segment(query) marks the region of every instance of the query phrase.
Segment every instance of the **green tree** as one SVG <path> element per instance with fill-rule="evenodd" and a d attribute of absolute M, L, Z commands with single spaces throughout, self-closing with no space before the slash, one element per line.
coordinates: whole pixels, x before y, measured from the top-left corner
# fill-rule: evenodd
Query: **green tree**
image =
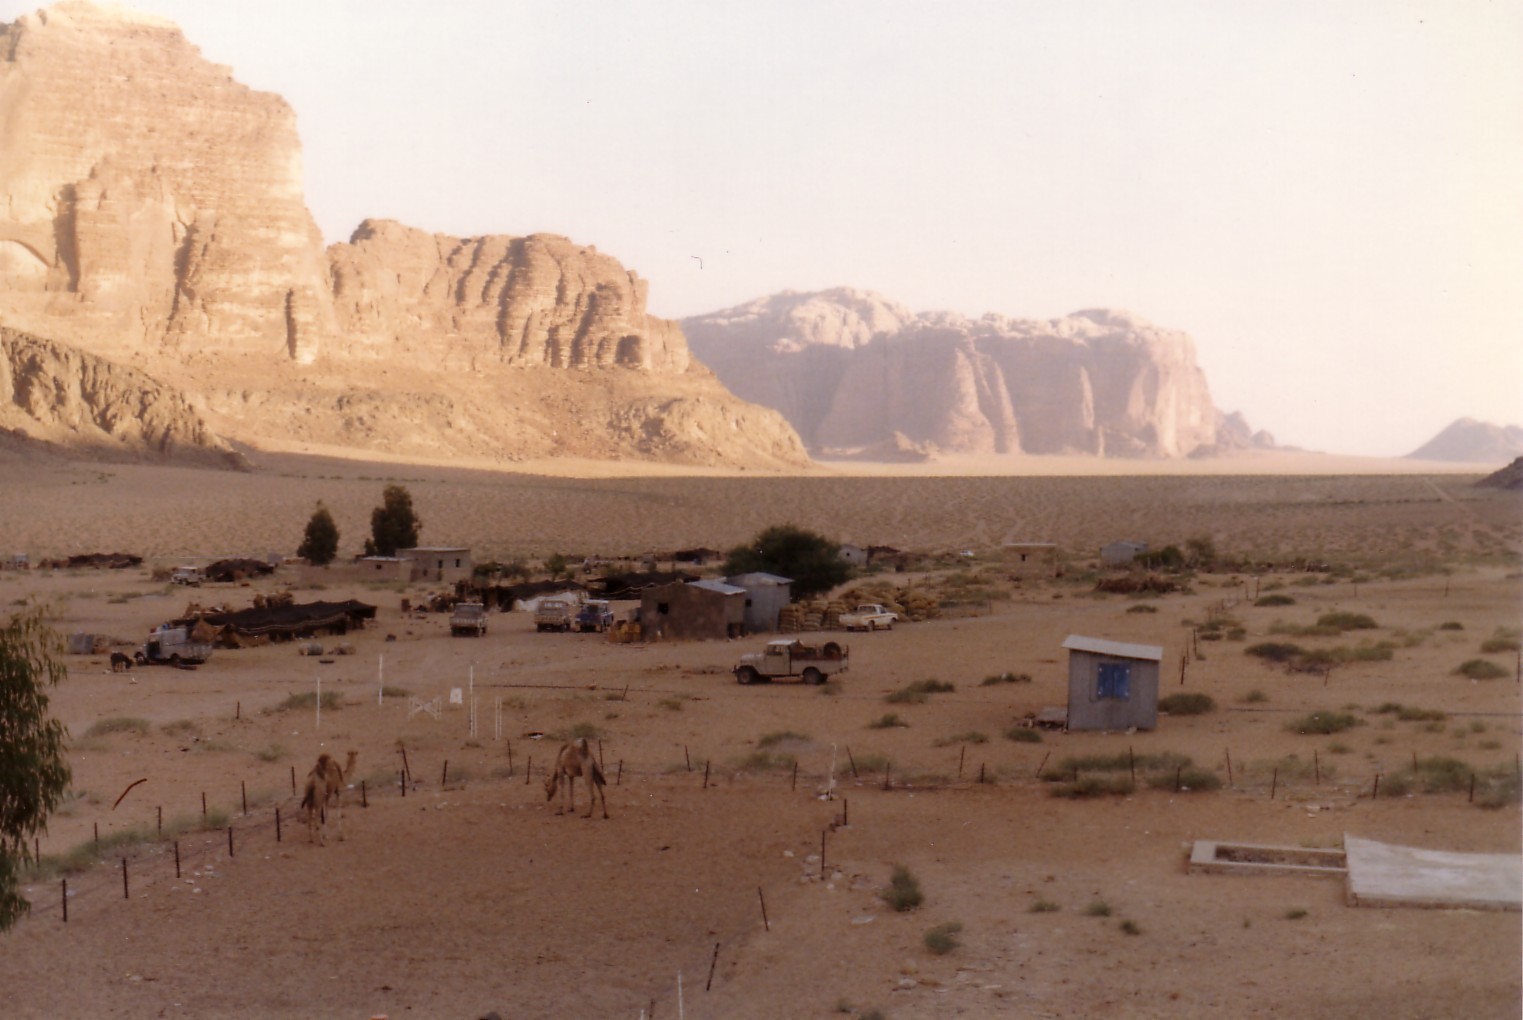
<path fill-rule="evenodd" d="M 314 565 L 322 566 L 332 562 L 337 555 L 339 540 L 339 531 L 328 509 L 319 501 L 306 526 L 303 540 L 296 554 Z"/>
<path fill-rule="evenodd" d="M 545 566 L 551 580 L 557 579 L 563 575 L 570 578 L 569 562 L 563 554 L 557 552 L 547 559 Z"/>
<path fill-rule="evenodd" d="M 371 521 L 372 537 L 365 542 L 365 555 L 394 556 L 398 549 L 416 547 L 423 522 L 414 512 L 411 494 L 405 486 L 390 485 L 383 490 L 383 505 L 372 510 Z"/>
<path fill-rule="evenodd" d="M 32 606 L 12 616 L 0 631 L 0 931 L 9 927 L 29 910 L 30 903 L 18 893 L 20 867 L 32 859 L 32 839 L 45 830 L 48 816 L 58 806 L 72 776 L 64 757 L 65 729 L 60 721 L 50 717 L 47 690 L 66 675 L 61 636 L 47 624 L 40 607 Z"/>
<path fill-rule="evenodd" d="M 849 566 L 839 557 L 840 545 L 816 533 L 791 525 L 770 526 L 748 544 L 734 548 L 729 552 L 724 566 L 725 574 L 730 575 L 761 571 L 787 577 L 793 580 L 792 591 L 795 597 L 804 598 L 826 592 L 849 577 Z"/>

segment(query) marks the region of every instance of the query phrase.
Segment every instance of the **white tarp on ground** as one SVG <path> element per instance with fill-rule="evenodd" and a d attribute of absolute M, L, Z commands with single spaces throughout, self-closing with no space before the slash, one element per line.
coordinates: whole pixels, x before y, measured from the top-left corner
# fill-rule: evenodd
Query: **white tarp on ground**
<path fill-rule="evenodd" d="M 564 592 L 552 593 L 546 593 L 525 599 L 515 600 L 513 606 L 515 611 L 524 612 L 537 612 L 542 602 L 553 600 L 566 601 L 574 607 L 579 607 L 585 597 L 586 593 L 580 590 L 569 590 Z"/>
<path fill-rule="evenodd" d="M 1389 845 L 1345 835 L 1344 842 L 1348 874 L 1348 903 L 1357 906 L 1399 906 L 1509 910 L 1523 910 L 1523 858 L 1516 854 L 1485 854 L 1442 851 Z"/>

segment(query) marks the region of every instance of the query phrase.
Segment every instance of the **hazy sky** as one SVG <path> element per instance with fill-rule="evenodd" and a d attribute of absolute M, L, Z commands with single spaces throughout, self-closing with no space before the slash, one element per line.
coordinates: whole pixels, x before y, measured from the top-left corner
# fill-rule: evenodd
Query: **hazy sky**
<path fill-rule="evenodd" d="M 174 18 L 208 58 L 231 66 L 240 82 L 284 95 L 299 116 L 310 209 L 331 242 L 371 215 L 452 234 L 559 232 L 613 255 L 651 281 L 651 311 L 671 317 L 707 312 L 777 291 L 846 285 L 874 290 L 911 307 L 1046 318 L 1089 307 L 1118 307 L 1193 336 L 1216 402 L 1289 443 L 1341 453 L 1405 454 L 1459 415 L 1523 424 L 1523 3 L 1438 0 L 1430 3 L 1261 0 L 941 3 L 859 2 L 534 3 L 365 0 L 146 0 L 130 5 Z M 40 4 L 0 0 L 6 22 Z"/>

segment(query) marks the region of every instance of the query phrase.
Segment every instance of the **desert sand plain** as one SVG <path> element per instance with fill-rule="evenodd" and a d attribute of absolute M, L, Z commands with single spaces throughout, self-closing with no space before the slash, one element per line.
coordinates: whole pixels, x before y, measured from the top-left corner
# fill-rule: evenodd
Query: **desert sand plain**
<path fill-rule="evenodd" d="M 135 638 L 194 599 L 243 605 L 291 577 L 185 591 L 154 580 L 149 570 L 189 558 L 291 551 L 316 500 L 332 508 L 350 553 L 385 483 L 409 486 L 429 544 L 471 544 L 480 559 L 736 545 L 766 525 L 790 520 L 840 539 L 934 553 L 921 572 L 868 579 L 974 595 L 958 614 L 850 637 L 853 664 L 839 685 L 739 687 L 728 668 L 761 640 L 623 646 L 594 635 L 535 634 L 524 614 L 493 614 L 486 638 L 452 639 L 442 616 L 404 616 L 399 605 L 425 585 L 297 588 L 298 599 L 358 597 L 380 606 L 375 626 L 349 637 L 358 654 L 317 661 L 284 644 L 219 653 L 195 672 L 148 668 L 112 675 L 102 656 L 73 656 L 52 704 L 70 730 L 74 793 L 39 844 L 50 860 L 106 842 L 102 862 L 69 874 L 69 921 L 62 922 L 60 875 L 50 870 L 28 885 L 34 913 L 0 939 L 7 1016 L 373 1017 L 678 1017 L 721 1017 L 1517 1017 L 1523 941 L 1516 912 L 1348 908 L 1337 880 L 1187 876 L 1183 848 L 1194 839 L 1334 847 L 1346 834 L 1435 849 L 1519 853 L 1517 652 L 1482 653 L 1482 643 L 1518 637 L 1523 508 L 1516 496 L 1473 488 L 1474 474 L 1079 477 L 553 477 L 275 456 L 253 474 L 12 459 L 0 490 L 4 543 L 33 557 L 119 549 L 149 557 L 143 570 L 0 573 L 0 601 L 45 600 L 61 628 Z M 1026 713 L 1065 702 L 1064 637 L 1072 632 L 1164 646 L 1164 691 L 1209 693 L 1215 712 L 1163 719 L 1152 733 L 1047 733 L 1031 744 L 1005 736 Z M 1144 599 L 1093 593 L 1095 548 L 1119 536 L 1168 543 L 1209 536 L 1220 553 L 1277 563 L 1258 574 L 1199 574 L 1188 592 Z M 1182 754 L 1223 782 L 1214 792 L 1151 787 L 1144 767 L 1134 793 L 1068 800 L 1036 774 L 1071 757 Z M 592 731 L 609 774 L 608 820 L 554 815 L 540 781 L 560 734 Z M 321 751 L 360 752 L 339 840 L 310 845 L 290 786 Z M 1285 639 L 1316 648 L 1391 643 L 1391 658 L 1295 675 L 1245 654 L 1257 642 Z M 1453 758 L 1484 777 L 1480 807 L 1464 791 L 1388 793 L 1414 758 Z M 1058 542 L 1068 570 L 1059 580 L 1015 582 L 997 547 L 1026 539 Z M 1337 610 L 1370 615 L 1378 627 L 1334 637 L 1274 637 Z M 878 895 L 899 863 L 919 878 L 924 905 L 897 914 Z M 1337 735 L 1298 735 L 1286 724 L 1317 709 L 1349 713 L 1359 724 Z M 956 685 L 920 704 L 887 704 L 885 695 L 928 677 Z M 1215 615 L 1243 633 L 1194 647 L 1190 629 Z M 928 928 L 958 922 L 958 948 L 937 956 L 923 942 Z M 1476 657 L 1495 661 L 1503 677 L 1471 681 L 1455 669 Z M 334 707 L 281 708 L 320 680 Z M 478 729 L 448 699 L 452 687 L 475 693 Z M 1244 599 L 1245 583 L 1295 600 L 1272 608 Z M 1301 558 L 1337 566 L 1333 572 L 1290 569 Z M 1387 702 L 1443 717 L 1401 719 Z M 160 814 L 179 842 L 154 838 Z M 439 719 L 412 706 L 443 698 Z M 819 799 L 833 764 L 837 798 Z M 403 746 L 414 781 L 402 797 Z M 1006 671 L 1032 681 L 983 685 Z M 908 725 L 874 728 L 890 712 Z"/>

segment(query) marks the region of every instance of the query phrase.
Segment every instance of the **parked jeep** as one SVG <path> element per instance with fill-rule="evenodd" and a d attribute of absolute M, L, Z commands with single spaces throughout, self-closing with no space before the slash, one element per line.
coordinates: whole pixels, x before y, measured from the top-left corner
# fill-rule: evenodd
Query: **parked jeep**
<path fill-rule="evenodd" d="M 849 647 L 830 640 L 819 646 L 807 645 L 795 638 L 781 638 L 770 641 L 763 652 L 743 655 L 733 671 L 738 683 L 745 684 L 782 679 L 797 678 L 808 684 L 822 684 L 827 676 L 847 671 L 849 659 Z"/>
<path fill-rule="evenodd" d="M 486 608 L 482 603 L 472 602 L 457 603 L 451 614 L 450 625 L 452 636 L 468 636 L 479 637 L 485 635 L 487 628 Z"/>
<path fill-rule="evenodd" d="M 575 625 L 578 632 L 604 632 L 612 626 L 614 617 L 610 604 L 607 600 L 587 600 L 576 614 Z"/>
<path fill-rule="evenodd" d="M 569 631 L 575 618 L 575 611 L 571 602 L 560 599 L 546 599 L 540 603 L 534 614 L 536 629 L 541 632 L 550 631 Z"/>

